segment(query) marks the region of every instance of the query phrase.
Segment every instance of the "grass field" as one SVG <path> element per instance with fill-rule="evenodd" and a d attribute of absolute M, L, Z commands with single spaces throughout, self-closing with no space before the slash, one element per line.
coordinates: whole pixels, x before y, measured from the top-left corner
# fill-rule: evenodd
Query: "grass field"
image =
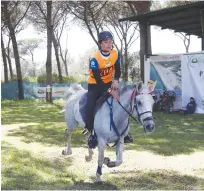
<path fill-rule="evenodd" d="M 139 125 L 131 122 L 131 133 L 134 139 L 134 143 L 125 145 L 124 157 L 124 161 L 122 165 L 113 169 L 109 169 L 105 166 L 103 176 L 104 184 L 100 185 L 94 184 L 97 161 L 97 149 L 95 149 L 95 154 L 94 161 L 87 163 L 84 160 L 84 155 L 86 151 L 86 147 L 80 128 L 75 132 L 72 138 L 73 156 L 62 156 L 60 151 L 64 148 L 66 141 L 64 134 L 65 125 L 63 113 L 58 105 L 62 102 L 54 101 L 55 105 L 46 104 L 43 100 L 26 100 L 24 101 L 2 101 L 2 150 L 1 154 L 2 158 L 2 190 L 17 190 L 21 189 L 32 190 L 63 190 L 67 189 L 86 190 L 92 189 L 107 190 L 129 189 L 131 190 L 150 189 L 177 190 L 182 189 L 186 190 L 199 189 L 204 189 L 204 148 L 204 115 L 195 114 L 190 116 L 185 117 L 180 113 L 166 114 L 158 112 L 154 114 L 156 126 L 155 132 L 147 136 Z M 106 154 L 115 157 L 114 149 L 108 148 Z"/>

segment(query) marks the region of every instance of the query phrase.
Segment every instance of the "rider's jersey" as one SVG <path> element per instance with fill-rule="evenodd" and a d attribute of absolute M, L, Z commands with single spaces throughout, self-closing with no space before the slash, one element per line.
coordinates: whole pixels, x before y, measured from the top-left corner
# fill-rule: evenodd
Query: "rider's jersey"
<path fill-rule="evenodd" d="M 112 49 L 109 56 L 106 56 L 101 53 L 99 49 L 90 60 L 89 67 L 89 71 L 90 75 L 88 81 L 89 84 L 96 84 L 96 81 L 93 75 L 93 71 L 95 70 L 99 70 L 100 71 L 100 75 L 101 79 L 104 83 L 108 83 L 112 81 L 113 76 L 115 69 L 115 64 L 120 64 L 120 56 L 117 50 L 113 49 Z"/>

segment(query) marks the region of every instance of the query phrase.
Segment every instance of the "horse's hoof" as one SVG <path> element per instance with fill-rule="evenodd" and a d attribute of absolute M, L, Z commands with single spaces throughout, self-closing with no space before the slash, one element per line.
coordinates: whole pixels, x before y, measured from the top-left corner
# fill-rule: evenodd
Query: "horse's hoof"
<path fill-rule="evenodd" d="M 66 155 L 66 151 L 64 150 L 62 150 L 62 155 Z"/>
<path fill-rule="evenodd" d="M 111 160 L 107 157 L 104 157 L 104 162 L 102 162 L 106 165 L 108 165 L 108 164 L 110 161 Z"/>
<path fill-rule="evenodd" d="M 92 158 L 89 156 L 85 156 L 85 158 L 86 162 L 90 162 Z"/>
<path fill-rule="evenodd" d="M 71 155 L 72 153 L 72 151 L 68 151 L 68 152 L 65 150 L 63 150 L 62 153 L 62 155 Z"/>
<path fill-rule="evenodd" d="M 99 180 L 101 181 L 96 181 L 95 184 L 100 185 L 104 184 L 103 183 L 103 181 Z"/>

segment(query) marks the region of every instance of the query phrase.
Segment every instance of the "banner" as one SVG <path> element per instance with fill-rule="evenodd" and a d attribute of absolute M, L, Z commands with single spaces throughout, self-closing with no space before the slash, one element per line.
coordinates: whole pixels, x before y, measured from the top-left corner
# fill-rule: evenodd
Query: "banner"
<path fill-rule="evenodd" d="M 64 97 L 65 94 L 67 89 L 69 88 L 67 87 L 52 87 L 52 97 L 55 98 L 60 98 Z M 41 98 L 45 98 L 46 96 L 46 87 L 35 87 L 33 90 L 35 96 Z"/>
<path fill-rule="evenodd" d="M 190 101 L 190 97 L 194 97 L 197 105 L 196 112 L 197 113 L 204 113 L 204 52 L 200 53 L 188 54 L 182 56 L 182 104 L 183 110 Z"/>
<path fill-rule="evenodd" d="M 150 57 L 151 61 L 150 62 L 150 79 L 155 81 L 156 80 L 157 80 L 157 84 L 156 89 L 167 90 L 181 90 L 181 56 L 179 55 L 170 55 L 164 56 L 166 55 L 162 56 L 154 56 Z"/>
<path fill-rule="evenodd" d="M 182 87 L 181 80 L 181 55 L 162 55 L 158 56 L 151 56 L 149 60 L 147 60 L 147 64 L 149 63 L 150 68 L 146 67 L 147 71 L 149 74 L 149 79 L 150 79 L 154 81 L 158 80 L 157 81 L 156 89 L 157 97 L 159 97 L 161 93 L 162 95 L 164 90 L 170 91 L 174 91 L 176 94 L 176 100 L 174 104 L 173 110 L 178 110 L 182 108 L 182 100 L 181 91 Z"/>

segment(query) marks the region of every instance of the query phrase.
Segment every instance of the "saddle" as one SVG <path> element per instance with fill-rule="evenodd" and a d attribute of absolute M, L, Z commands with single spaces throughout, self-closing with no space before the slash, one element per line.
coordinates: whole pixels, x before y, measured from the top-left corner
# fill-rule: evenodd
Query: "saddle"
<path fill-rule="evenodd" d="M 99 111 L 104 102 L 111 96 L 118 98 L 120 96 L 118 96 L 116 91 L 112 91 L 111 93 L 109 92 L 104 92 L 104 94 L 97 100 L 94 112 L 94 117 L 97 112 L 98 111 Z M 81 115 L 84 122 L 88 120 L 86 120 L 87 118 L 86 113 L 87 109 L 86 108 L 87 104 L 87 100 L 88 92 L 86 92 L 81 98 L 79 102 L 79 111 Z"/>
<path fill-rule="evenodd" d="M 82 117 L 83 121 L 88 121 L 86 120 L 87 118 L 86 113 L 87 109 L 86 108 L 87 104 L 87 100 L 88 92 L 86 92 L 81 98 L 79 102 L 79 110 Z M 103 104 L 110 96 L 107 92 L 105 93 L 97 100 L 94 112 L 94 116 L 96 114 L 99 109 L 100 109 Z"/>

